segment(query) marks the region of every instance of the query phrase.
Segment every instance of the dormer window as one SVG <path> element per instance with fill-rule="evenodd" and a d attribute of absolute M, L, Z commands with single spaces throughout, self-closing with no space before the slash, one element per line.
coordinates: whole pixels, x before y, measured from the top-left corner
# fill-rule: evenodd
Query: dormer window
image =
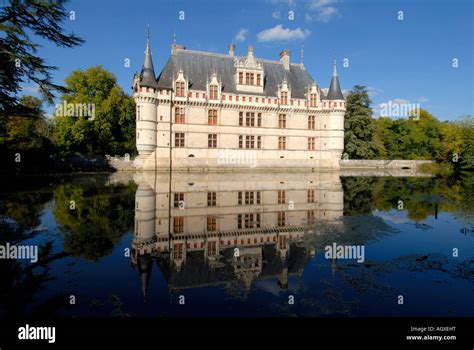
<path fill-rule="evenodd" d="M 218 86 L 216 85 L 211 85 L 210 88 L 210 99 L 212 99 L 217 100 L 218 98 Z"/>
<path fill-rule="evenodd" d="M 236 68 L 236 72 L 234 77 L 238 90 L 244 92 L 261 93 L 263 92 L 264 74 L 263 66 L 262 62 L 256 60 L 253 54 L 253 50 L 250 46 L 246 57 L 242 58 L 234 58 L 234 67 Z"/>
<path fill-rule="evenodd" d="M 286 91 L 282 91 L 281 93 L 280 100 L 280 104 L 285 105 L 289 104 L 288 103 L 288 92 Z"/>
<path fill-rule="evenodd" d="M 176 82 L 176 96 L 179 97 L 184 97 L 185 95 L 185 82 Z"/>
<path fill-rule="evenodd" d="M 315 93 L 311 93 L 310 96 L 310 107 L 316 107 L 317 105 L 317 94 Z"/>

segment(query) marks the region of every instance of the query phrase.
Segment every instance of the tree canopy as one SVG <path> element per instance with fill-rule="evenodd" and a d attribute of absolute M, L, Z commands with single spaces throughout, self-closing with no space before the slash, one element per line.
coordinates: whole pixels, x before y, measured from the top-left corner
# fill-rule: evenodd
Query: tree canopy
<path fill-rule="evenodd" d="M 42 38 L 62 47 L 73 47 L 80 44 L 84 41 L 74 34 L 66 34 L 61 25 L 69 16 L 64 6 L 66 1 L 9 0 L 8 4 L 0 6 L 0 29 L 3 33 L 0 37 L 0 60 L 2 64 L 0 72 L 0 114 L 9 114 L 28 113 L 19 102 L 19 93 L 21 89 L 21 84 L 27 81 L 31 81 L 37 84 L 43 96 L 47 101 L 52 102 L 56 91 L 65 92 L 65 88 L 52 82 L 52 71 L 58 68 L 47 64 L 43 58 L 38 55 L 39 44 L 31 39 L 31 35 Z"/>
<path fill-rule="evenodd" d="M 96 66 L 83 70 L 77 70 L 73 72 L 65 79 L 66 85 L 70 92 L 63 94 L 55 115 L 53 139 L 58 150 L 61 154 L 68 155 L 120 154 L 129 153 L 135 153 L 135 104 L 133 98 L 125 93 L 117 83 L 114 75 L 100 66 Z M 62 106 L 70 106 L 89 109 L 93 111 L 93 115 L 72 115 L 66 112 L 68 108 Z"/>
<path fill-rule="evenodd" d="M 347 98 L 345 119 L 344 123 L 345 133 L 344 142 L 345 146 L 344 153 L 351 159 L 372 159 L 376 157 L 377 153 L 377 149 L 375 141 L 375 131 L 372 116 L 371 101 L 365 86 L 356 85 L 350 92 Z"/>

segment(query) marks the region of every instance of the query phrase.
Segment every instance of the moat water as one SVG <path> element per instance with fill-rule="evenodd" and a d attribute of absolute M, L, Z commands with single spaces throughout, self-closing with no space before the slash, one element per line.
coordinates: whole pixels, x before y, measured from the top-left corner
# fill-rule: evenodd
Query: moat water
<path fill-rule="evenodd" d="M 39 178 L 35 177 L 4 183 L 0 195 L 0 245 L 39 246 L 39 261 L 0 259 L 0 319 L 102 317 L 257 316 L 298 317 L 340 316 L 344 317 L 373 316 L 474 316 L 474 176 L 470 174 L 448 179 L 429 177 L 341 177 L 339 173 L 243 174 L 133 174 L 116 173 L 111 175 L 92 175 Z M 328 256 L 326 247 L 335 245 L 350 248 L 363 247 L 363 256 Z"/>

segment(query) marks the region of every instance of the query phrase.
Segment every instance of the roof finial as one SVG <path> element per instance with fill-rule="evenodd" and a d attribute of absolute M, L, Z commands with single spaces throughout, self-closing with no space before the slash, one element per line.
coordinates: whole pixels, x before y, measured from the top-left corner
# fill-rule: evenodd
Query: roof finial
<path fill-rule="evenodd" d="M 333 76 L 337 76 L 336 63 L 336 59 L 334 56 L 333 71 Z"/>
<path fill-rule="evenodd" d="M 149 41 L 150 36 L 149 29 L 149 25 L 147 25 L 146 42 L 146 50 L 145 54 L 147 54 L 147 55 L 151 53 L 150 46 L 150 39 Z"/>
<path fill-rule="evenodd" d="M 174 31 L 173 34 L 173 45 L 176 45 L 176 31 Z"/>
<path fill-rule="evenodd" d="M 305 46 L 301 45 L 301 54 L 300 52 L 301 65 L 305 64 L 304 63 L 304 47 Z"/>

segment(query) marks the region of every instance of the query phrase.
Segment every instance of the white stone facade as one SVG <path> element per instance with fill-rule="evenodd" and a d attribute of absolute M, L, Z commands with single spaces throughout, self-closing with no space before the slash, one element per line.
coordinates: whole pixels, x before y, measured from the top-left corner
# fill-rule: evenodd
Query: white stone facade
<path fill-rule="evenodd" d="M 345 99 L 327 100 L 315 82 L 299 87 L 299 96 L 295 96 L 296 84 L 302 85 L 291 73 L 306 74 L 303 64 L 289 64 L 289 50 L 283 51 L 281 61 L 255 60 L 252 48 L 244 58 L 186 50 L 181 47 L 174 54 L 178 57 L 189 53 L 203 60 L 234 60 L 233 89 L 229 89 L 219 71 L 203 72 L 207 82 L 200 84 L 194 82 L 187 67 L 172 72 L 169 86 L 160 86 L 160 80 L 155 84 L 142 84 L 143 77 L 137 74 L 134 79 L 134 97 L 137 107 L 136 141 L 139 155 L 135 162 L 137 167 L 144 170 L 176 169 L 197 168 L 312 168 L 338 168 L 344 145 L 344 127 Z M 274 70 L 280 65 L 286 76 L 274 91 L 267 91 L 265 84 L 271 79 L 265 71 L 265 64 Z M 245 84 L 243 77 L 239 82 L 239 71 L 244 76 L 251 74 L 253 84 Z"/>

